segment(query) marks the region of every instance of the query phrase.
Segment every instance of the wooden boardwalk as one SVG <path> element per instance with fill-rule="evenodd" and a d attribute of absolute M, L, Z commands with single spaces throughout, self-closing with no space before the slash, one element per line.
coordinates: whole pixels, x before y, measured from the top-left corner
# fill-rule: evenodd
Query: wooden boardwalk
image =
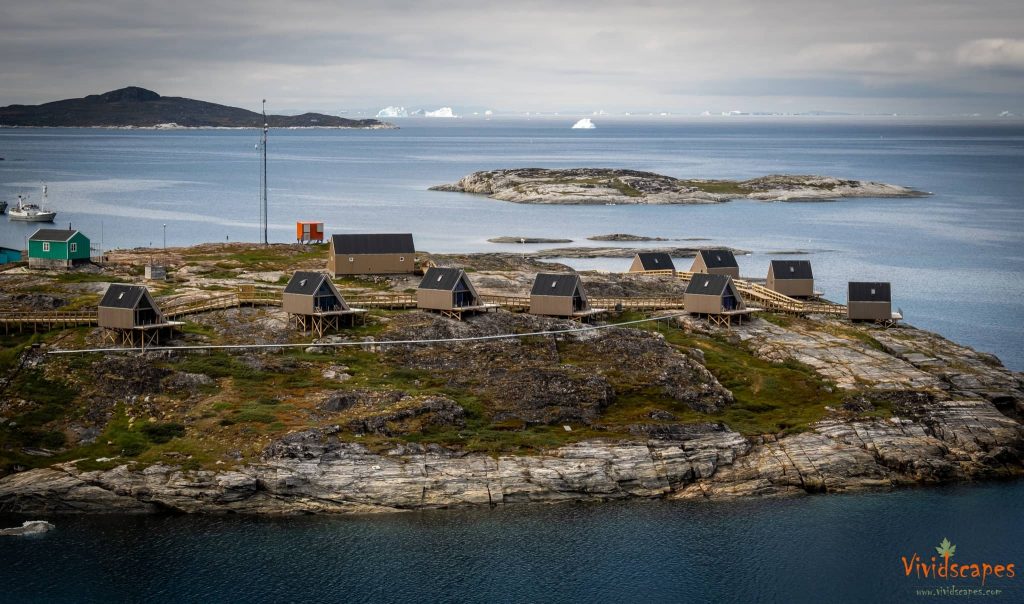
<path fill-rule="evenodd" d="M 769 311 L 803 315 L 808 314 L 823 314 L 837 316 L 847 316 L 847 306 L 818 300 L 802 300 L 790 297 L 748 280 L 742 279 L 732 279 L 734 283 L 748 304 L 755 304 L 765 310 Z M 689 272 L 677 271 L 675 277 L 681 280 L 689 282 L 696 274 Z M 661 271 L 665 274 L 669 271 Z"/>
<path fill-rule="evenodd" d="M 163 315 L 170 320 L 189 315 L 244 306 L 281 306 L 283 289 L 257 289 L 253 286 L 241 286 L 234 291 L 202 295 L 175 301 L 162 306 Z M 800 300 L 781 294 L 749 280 L 733 279 L 734 283 L 748 304 L 769 311 L 802 315 L 819 314 L 845 317 L 848 311 L 845 305 L 817 300 Z M 93 311 L 42 311 L 38 312 L 0 312 L 0 322 L 5 334 L 13 331 L 62 329 L 97 325 L 97 313 Z M 593 297 L 588 300 L 592 307 L 617 311 L 624 310 L 646 311 L 685 310 L 684 296 L 678 295 L 649 297 Z M 373 308 L 394 310 L 413 309 L 417 307 L 415 294 L 392 292 L 375 293 L 345 296 L 348 303 L 363 309 Z M 481 302 L 515 312 L 529 312 L 530 297 L 522 295 L 480 295 Z M 667 276 L 688 282 L 694 277 L 694 273 L 668 270 L 625 274 L 630 275 Z"/>
<path fill-rule="evenodd" d="M 94 311 L 43 311 L 39 312 L 8 312 L 0 313 L 0 322 L 3 326 L 5 334 L 15 331 L 23 332 L 27 330 L 36 331 L 47 331 L 58 328 L 65 329 L 86 326 L 96 326 L 98 322 L 98 313 Z"/>

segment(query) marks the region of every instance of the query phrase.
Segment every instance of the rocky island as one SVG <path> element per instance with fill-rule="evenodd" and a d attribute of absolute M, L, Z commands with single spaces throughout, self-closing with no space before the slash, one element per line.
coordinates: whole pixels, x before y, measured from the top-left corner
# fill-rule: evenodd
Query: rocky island
<path fill-rule="evenodd" d="M 123 127 L 156 128 L 259 128 L 265 124 L 262 114 L 244 109 L 180 97 L 164 97 L 150 90 L 132 86 L 100 94 L 36 105 L 12 105 L 0 108 L 0 126 L 17 127 Z M 316 113 L 306 113 L 292 116 L 266 115 L 266 123 L 273 128 L 358 128 L 369 129 L 396 128 L 391 124 L 374 119 L 351 119 Z"/>
<path fill-rule="evenodd" d="M 773 175 L 741 181 L 696 179 L 679 179 L 655 173 L 621 169 L 593 168 L 559 169 L 521 168 L 474 172 L 455 183 L 435 186 L 430 190 L 473 193 L 504 201 L 535 204 L 600 205 L 635 204 L 709 204 L 741 199 L 765 201 L 817 201 L 856 197 L 874 198 L 885 197 L 920 197 L 928 194 L 898 185 L 821 176 Z"/>
<path fill-rule="evenodd" d="M 789 496 L 1020 476 L 1024 470 L 1024 378 L 992 357 L 907 325 L 887 329 L 823 316 L 796 316 L 767 312 L 745 325 L 723 330 L 681 313 L 668 320 L 621 326 L 612 324 L 658 315 L 629 310 L 604 316 L 605 330 L 427 346 L 387 342 L 559 330 L 576 323 L 503 310 L 457 321 L 414 310 L 372 309 L 365 324 L 316 340 L 295 330 L 280 307 L 239 305 L 184 316 L 180 331 L 167 345 L 266 344 L 271 348 L 122 354 L 49 352 L 109 346 L 95 326 L 4 334 L 0 358 L 0 511 L 28 513 L 157 512 L 277 514 L 375 512 L 462 506 L 637 498 L 714 499 L 757 496 Z M 323 269 L 325 246 L 210 244 L 165 251 L 169 280 L 148 285 L 157 303 L 164 308 L 246 287 L 278 293 L 293 269 Z M 67 272 L 31 272 L 19 265 L 0 271 L 0 312 L 92 309 L 109 283 L 141 282 L 141 268 L 155 250 L 113 253 L 106 265 Z M 482 295 L 525 295 L 537 270 L 569 271 L 524 254 L 419 255 L 426 261 L 464 266 Z M 582 273 L 590 297 L 679 296 L 686 283 L 670 276 Z M 419 276 L 335 279 L 345 298 L 354 301 L 416 288 Z M 333 341 L 357 344 L 338 348 L 309 346 Z"/>

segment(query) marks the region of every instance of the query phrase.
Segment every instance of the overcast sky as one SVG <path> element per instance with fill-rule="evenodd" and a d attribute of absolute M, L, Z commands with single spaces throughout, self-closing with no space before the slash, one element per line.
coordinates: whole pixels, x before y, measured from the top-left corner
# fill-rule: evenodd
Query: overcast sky
<path fill-rule="evenodd" d="M 499 111 L 667 111 L 675 113 L 818 110 L 939 114 L 1024 112 L 1024 0 L 643 1 L 415 0 L 408 1 L 226 0 L 3 0 L 0 4 L 0 104 L 48 102 L 137 84 L 169 96 L 183 96 L 256 109 L 265 97 L 271 110 L 338 110 L 387 106 L 489 108 Z"/>

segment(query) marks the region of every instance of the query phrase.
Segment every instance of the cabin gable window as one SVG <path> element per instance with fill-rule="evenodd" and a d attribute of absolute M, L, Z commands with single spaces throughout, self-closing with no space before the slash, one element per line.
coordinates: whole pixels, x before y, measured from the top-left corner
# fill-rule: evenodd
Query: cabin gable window
<path fill-rule="evenodd" d="M 71 242 L 70 245 L 70 252 L 73 253 L 77 252 L 77 242 Z"/>

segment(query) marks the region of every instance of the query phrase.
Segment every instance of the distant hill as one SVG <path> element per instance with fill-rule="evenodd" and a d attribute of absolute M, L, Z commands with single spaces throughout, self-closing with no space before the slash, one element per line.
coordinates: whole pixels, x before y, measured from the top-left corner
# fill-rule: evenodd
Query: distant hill
<path fill-rule="evenodd" d="M 0 126 L 53 127 L 149 127 L 170 124 L 186 127 L 261 127 L 264 122 L 262 114 L 244 109 L 180 97 L 164 97 L 153 91 L 133 86 L 101 94 L 52 102 L 39 105 L 12 105 L 0 108 Z M 294 116 L 268 115 L 267 122 L 272 127 L 394 128 L 394 126 L 375 119 L 356 120 L 316 113 L 306 113 Z"/>

